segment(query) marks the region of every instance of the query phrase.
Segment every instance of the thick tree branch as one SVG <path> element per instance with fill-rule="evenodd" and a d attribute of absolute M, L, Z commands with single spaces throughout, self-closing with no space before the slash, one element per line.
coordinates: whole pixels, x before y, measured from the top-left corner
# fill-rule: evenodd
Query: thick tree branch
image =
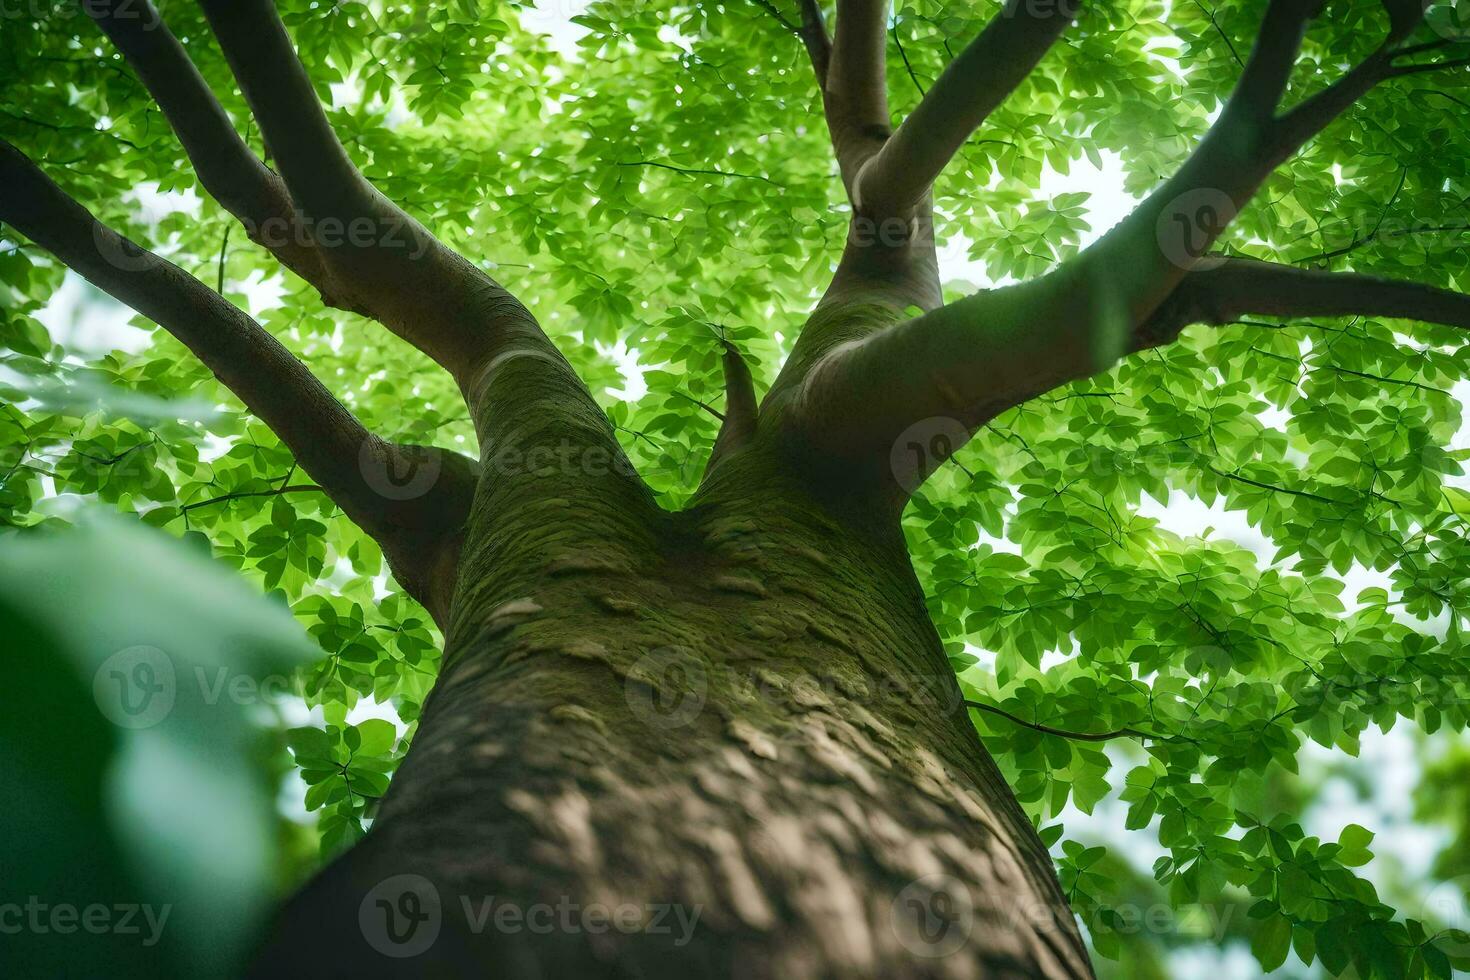
<path fill-rule="evenodd" d="M 1396 76 L 1397 44 L 1423 20 L 1422 3 L 1390 3 L 1391 30 L 1374 52 L 1332 84 L 1284 113 L 1279 112 L 1308 21 L 1321 10 L 1323 0 L 1271 0 L 1256 44 L 1236 90 L 1198 149 L 1178 172 L 1116 228 L 1074 260 L 1083 280 L 1105 289 L 1110 307 L 1123 310 L 1134 324 L 1146 320 L 1214 244 L 1271 173 L 1377 85 Z"/>
<path fill-rule="evenodd" d="M 905 301 L 929 310 L 942 302 L 935 255 L 932 214 L 927 200 L 904 217 L 868 215 L 857 187 L 858 176 L 869 159 L 879 152 L 892 135 L 887 95 L 886 66 L 889 3 L 885 0 L 838 0 L 835 35 L 828 44 L 819 5 L 813 0 L 801 0 L 802 26 L 798 31 L 809 48 L 823 97 L 824 112 L 845 190 L 854 207 L 846 248 L 822 304 L 829 306 L 859 302 L 875 293 L 902 294 Z M 807 329 L 802 343 L 809 346 L 813 341 Z M 789 29 L 797 29 L 783 18 Z"/>
<path fill-rule="evenodd" d="M 356 309 L 339 284 L 334 284 L 316 248 L 300 233 L 303 225 L 283 181 L 251 151 L 182 46 L 164 24 L 151 0 L 88 0 L 81 5 L 125 57 L 158 104 L 185 149 L 206 191 L 243 224 L 250 238 L 273 253 L 285 265 L 318 289 L 327 305 Z"/>
<path fill-rule="evenodd" d="M 1165 303 L 1148 320 L 1136 325 L 1115 308 L 1111 321 L 1088 320 L 1093 311 L 1074 297 L 1097 295 L 1096 288 L 1056 275 L 1018 286 L 977 294 L 839 349 L 813 369 L 799 393 L 797 417 L 825 421 L 817 436 L 825 450 L 889 482 L 886 468 L 895 446 L 915 442 L 930 449 L 920 474 L 902 474 L 910 491 L 987 420 L 1048 390 L 1106 369 L 1122 354 L 1161 346 L 1175 340 L 1183 328 L 1193 323 L 1228 324 L 1250 315 L 1287 318 L 1366 316 L 1404 319 L 1470 329 L 1470 296 L 1437 287 L 1358 274 L 1309 270 L 1246 259 L 1225 259 L 1190 273 Z M 1037 318 L 1036 310 L 1054 310 L 1059 323 Z M 1094 324 L 1084 331 L 1073 326 L 1078 321 Z"/>
<path fill-rule="evenodd" d="M 548 494 L 548 487 L 607 499 L 614 489 L 646 503 L 647 490 L 628 465 L 607 418 L 584 383 L 522 303 L 381 195 L 356 169 L 331 126 L 272 0 L 199 0 L 203 10 L 248 101 L 296 204 L 316 222 L 335 221 L 350 233 L 335 247 L 322 242 L 328 267 L 369 301 L 388 327 L 426 352 L 455 376 L 474 421 L 483 458 L 502 467 L 495 484 L 507 494 Z M 539 460 L 548 454 L 587 461 L 552 472 L 518 463 L 518 454 Z M 368 240 L 360 241 L 350 232 L 364 225 Z"/>
<path fill-rule="evenodd" d="M 801 8 L 801 24 L 799 30 L 799 35 L 808 53 L 819 83 L 824 86 L 830 67 L 832 40 L 827 30 L 824 17 L 818 0 L 799 0 Z"/>
<path fill-rule="evenodd" d="M 819 84 L 824 86 L 828 72 L 831 54 L 831 39 L 827 31 L 819 2 L 815 0 L 799 0 L 800 10 L 799 23 L 794 22 L 781 12 L 773 0 L 755 0 L 755 2 L 779 22 L 783 28 L 795 35 L 803 44 L 810 59 Z"/>
<path fill-rule="evenodd" d="M 864 165 L 857 179 L 854 204 L 869 217 L 909 216 L 926 196 L 935 179 L 968 138 L 1025 79 L 1073 21 L 1080 7 L 1078 0 L 1039 4 L 1031 0 L 1010 0 L 1000 14 L 952 62 L 887 143 Z"/>
<path fill-rule="evenodd" d="M 871 452 L 881 457 L 909 427 L 937 416 L 968 432 L 998 412 L 1060 384 L 1104 370 L 1137 344 L 1140 332 L 1167 333 L 1153 318 L 1189 275 L 1205 272 L 1199 261 L 1276 167 L 1376 84 L 1392 76 L 1396 40 L 1422 17 L 1422 10 L 1396 10 L 1391 34 L 1376 52 L 1331 86 L 1284 115 L 1277 114 L 1308 23 L 1321 7 L 1321 0 L 1270 0 L 1261 31 L 1237 88 L 1202 143 L 1182 168 L 1115 228 L 1064 266 L 1035 283 L 978 295 L 830 351 L 804 379 L 798 404 L 808 435 L 850 460 Z M 1317 281 L 1296 279 L 1288 286 L 1325 300 Z M 1399 315 L 1433 315 L 1416 305 Z M 1242 267 L 1226 265 L 1218 274 L 1231 277 Z"/>
<path fill-rule="evenodd" d="M 1283 98 L 1309 23 L 1321 10 L 1325 0 L 1270 0 L 1257 40 L 1227 111 L 1243 112 L 1262 120 L 1271 120 Z"/>
<path fill-rule="evenodd" d="M 1320 5 L 1314 0 L 1270 0 L 1264 27 L 1237 90 L 1202 143 L 1180 171 L 1111 232 L 1056 271 L 1032 283 L 979 294 L 832 348 L 807 367 L 796 391 L 790 420 L 807 446 L 819 446 L 839 464 L 894 486 L 887 462 L 896 445 L 942 443 L 947 451 L 929 453 L 920 480 L 989 418 L 1052 388 L 1106 369 L 1127 352 L 1166 343 L 1191 321 L 1222 322 L 1244 315 L 1374 315 L 1466 326 L 1467 299 L 1450 291 L 1350 274 L 1334 275 L 1208 255 L 1209 248 L 1276 167 L 1375 85 L 1394 76 L 1396 59 L 1408 51 L 1395 46 L 1422 17 L 1420 9 L 1397 10 L 1391 34 L 1374 54 L 1329 87 L 1282 115 L 1278 111 L 1307 23 Z M 912 473 L 899 478 L 899 500 L 915 487 Z"/>
<path fill-rule="evenodd" d="M 1266 316 L 1282 318 L 1364 316 L 1412 320 L 1470 330 L 1470 295 L 1423 284 L 1354 273 L 1312 270 L 1262 261 L 1233 258 L 1211 267 L 1190 273 L 1164 305 L 1135 333 L 1132 350 L 1141 350 L 1171 342 L 1183 328 L 1192 324 L 1227 325 L 1247 316 Z"/>
<path fill-rule="evenodd" d="M 469 497 L 475 481 L 473 462 L 438 449 L 390 444 L 369 433 L 289 351 L 247 315 L 183 270 L 114 232 L 61 190 L 17 149 L 0 140 L 0 218 L 101 289 L 160 325 L 193 352 L 289 448 L 305 471 L 353 521 L 380 543 L 405 588 L 439 617 L 447 615 L 448 593 L 441 564 L 468 512 Z"/>
<path fill-rule="evenodd" d="M 382 204 L 346 153 L 327 118 L 319 99 L 271 0 L 200 0 L 200 4 L 250 105 L 273 156 L 298 204 L 316 220 L 331 217 L 344 221 L 375 212 Z"/>
<path fill-rule="evenodd" d="M 1390 17 L 1390 30 L 1388 40 L 1391 44 L 1396 44 L 1406 39 L 1413 33 L 1424 18 L 1426 10 L 1432 0 L 1382 0 L 1382 4 Z"/>
<path fill-rule="evenodd" d="M 1320 0 L 1271 0 L 1258 38 L 1236 90 L 1198 148 L 1185 164 L 1127 218 L 1074 260 L 1068 274 L 1110 318 L 1123 317 L 1134 324 L 1146 320 L 1225 230 L 1276 167 L 1316 132 L 1310 124 L 1338 100 L 1381 74 L 1377 67 L 1356 69 L 1319 108 L 1290 124 L 1276 117 L 1308 22 L 1320 6 Z M 1376 66 L 1383 58 L 1381 51 L 1364 64 Z"/>
<path fill-rule="evenodd" d="M 823 81 L 824 104 L 829 129 L 849 198 L 855 193 L 857 175 L 864 162 L 884 144 L 891 132 L 886 86 L 887 0 L 839 0 L 829 65 Z"/>
<path fill-rule="evenodd" d="M 1337 82 L 1309 98 L 1276 120 L 1270 129 L 1271 170 L 1294 154 L 1377 85 L 1395 74 L 1391 64 L 1392 54 L 1385 48 L 1353 68 Z"/>
<path fill-rule="evenodd" d="M 455 376 L 463 388 L 493 355 L 506 331 L 538 326 L 524 307 L 502 287 L 445 245 L 380 193 L 359 172 L 335 134 L 272 0 L 199 0 L 203 10 L 248 101 L 295 203 L 317 229 L 317 241 L 331 274 L 347 283 L 390 329 L 431 356 Z"/>

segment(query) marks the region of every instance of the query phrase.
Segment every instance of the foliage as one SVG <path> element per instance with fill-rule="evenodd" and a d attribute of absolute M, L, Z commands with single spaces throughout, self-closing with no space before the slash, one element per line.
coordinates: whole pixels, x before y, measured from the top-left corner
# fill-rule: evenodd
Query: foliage
<path fill-rule="evenodd" d="M 1295 955 L 1336 975 L 1446 977 L 1470 945 L 1388 907 L 1358 870 L 1371 860 L 1371 832 L 1353 827 L 1334 843 L 1313 839 L 1270 791 L 1309 740 L 1351 754 L 1369 727 L 1464 730 L 1470 561 L 1457 384 L 1470 375 L 1470 350 L 1450 328 L 1358 319 L 1207 330 L 1014 410 L 993 423 L 916 500 L 906 519 L 916 563 L 969 694 L 1027 722 L 1085 735 L 1132 730 L 1106 748 L 977 712 L 977 726 L 1053 844 L 1074 817 L 1112 799 L 1128 805 L 1128 826 L 1165 849 L 1152 874 L 1178 907 L 1250 901 L 1249 941 L 1264 970 Z M 737 343 L 769 383 L 833 266 L 847 223 L 805 52 L 761 4 L 594 3 L 581 16 L 580 58 L 564 60 L 535 32 L 555 15 L 487 0 L 398 4 L 280 2 L 346 145 L 382 190 L 525 298 L 609 411 L 630 456 L 670 508 L 693 492 L 714 434 L 721 338 Z M 76 357 L 36 319 L 63 281 L 61 267 L 22 242 L 0 249 L 0 517 L 19 528 L 66 521 L 65 495 L 94 497 L 177 535 L 196 535 L 261 589 L 279 592 L 323 650 L 304 687 L 329 727 L 290 735 L 328 853 L 357 837 L 401 750 L 381 727 L 346 724 L 359 699 L 390 700 L 411 724 L 435 675 L 437 639 L 427 617 L 394 591 L 376 547 L 296 475 L 289 454 L 174 342 L 159 332 L 142 352 Z M 24 147 L 94 211 L 245 302 L 370 426 L 389 438 L 473 450 L 473 434 L 446 379 L 420 355 L 353 316 L 335 313 L 231 229 L 233 220 L 203 195 L 167 123 L 75 5 L 57 0 L 0 37 L 0 135 Z M 952 164 L 935 198 L 947 255 L 968 253 L 994 282 L 1035 275 L 1075 251 L 1087 229 L 1088 194 L 1047 191 L 1075 169 L 1121 163 L 1126 191 L 1140 195 L 1179 166 L 1236 80 L 1264 2 L 1164 3 L 1099 3 Z M 1470 74 L 1460 70 L 1382 85 L 1279 172 L 1231 232 L 1234 253 L 1470 289 L 1470 161 L 1463 124 Z M 904 0 L 894 13 L 890 89 L 901 114 L 1001 4 Z M 1061 873 L 1101 955 L 1141 955 L 1109 916 L 1127 888 L 1114 856 L 1069 840 L 1057 846 Z M 1313 31 L 1296 80 L 1305 90 L 1381 35 L 1381 4 L 1351 0 Z M 1270 545 L 1260 554 L 1217 535 L 1181 538 L 1139 511 L 1149 500 L 1197 502 L 1246 519 Z M 171 2 L 163 13 L 241 126 L 248 116 L 193 4 Z M 205 197 L 148 225 L 133 189 L 145 185 Z M 224 408 L 171 414 L 154 404 L 53 397 L 103 388 Z M 1367 570 L 1378 585 L 1346 595 L 1341 575 Z M 634 351 L 641 381 L 619 369 L 623 350 Z"/>
<path fill-rule="evenodd" d="M 233 976 L 269 912 L 279 884 L 273 879 L 278 830 L 273 806 L 281 767 L 261 764 L 273 747 L 254 716 L 315 651 L 285 607 L 257 594 L 229 568 L 188 546 L 105 514 L 91 514 L 80 528 L 10 540 L 0 555 L 0 627 L 16 656 L 5 665 L 15 697 L 0 716 L 0 750 L 7 761 L 0 783 L 10 804 L 0 818 L 0 832 L 11 846 L 6 858 L 7 965 L 18 974 L 41 976 Z"/>

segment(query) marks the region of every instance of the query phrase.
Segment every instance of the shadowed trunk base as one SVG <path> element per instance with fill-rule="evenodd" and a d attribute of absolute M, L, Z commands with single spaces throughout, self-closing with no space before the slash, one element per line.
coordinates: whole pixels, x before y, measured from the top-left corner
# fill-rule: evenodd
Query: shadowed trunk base
<path fill-rule="evenodd" d="M 652 511 L 634 531 L 605 529 L 470 533 L 446 666 L 371 834 L 288 905 L 254 972 L 261 977 L 310 971 L 343 976 L 998 978 L 1092 976 L 1075 924 L 1058 888 L 1050 859 L 971 726 L 896 529 L 867 531 L 792 494 L 735 494 L 744 466 L 734 458 L 699 505 L 677 516 Z M 740 507 L 722 505 L 723 486 Z"/>

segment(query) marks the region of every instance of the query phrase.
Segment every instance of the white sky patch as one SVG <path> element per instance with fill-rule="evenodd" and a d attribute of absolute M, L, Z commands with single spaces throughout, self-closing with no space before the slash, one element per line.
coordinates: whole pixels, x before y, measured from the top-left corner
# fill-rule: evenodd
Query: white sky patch
<path fill-rule="evenodd" d="M 1266 537 L 1250 524 L 1243 512 L 1228 510 L 1220 497 L 1210 504 L 1177 490 L 1171 490 L 1167 501 L 1158 501 L 1147 493 L 1143 493 L 1137 513 L 1141 516 L 1156 520 L 1162 528 L 1185 538 L 1205 536 L 1231 541 L 1253 552 L 1263 564 L 1269 564 L 1275 549 Z"/>
<path fill-rule="evenodd" d="M 1360 795 L 1359 787 L 1340 775 L 1331 777 L 1304 815 L 1303 824 L 1311 833 L 1326 841 L 1336 841 L 1346 825 L 1355 823 L 1374 831 L 1377 835 L 1372 847 L 1375 858 L 1359 872 L 1381 888 L 1386 865 L 1396 864 L 1400 873 L 1411 880 L 1428 877 L 1434 854 L 1449 842 L 1449 834 L 1442 828 L 1426 826 L 1414 820 L 1413 792 L 1420 779 L 1422 745 L 1400 718 L 1400 724 L 1387 733 L 1371 728 L 1361 735 L 1359 761 L 1373 776 L 1365 782 L 1369 790 L 1367 797 Z M 1341 765 L 1345 758 L 1342 752 L 1308 741 L 1298 758 L 1303 762 L 1314 762 L 1322 766 Z"/>
<path fill-rule="evenodd" d="M 68 271 L 61 286 L 46 307 L 35 313 L 35 318 L 45 326 L 53 339 L 71 352 L 84 357 L 90 357 L 116 350 L 139 353 L 151 344 L 151 332 L 131 325 L 132 311 L 96 288 L 74 273 Z"/>
<path fill-rule="evenodd" d="M 624 382 L 621 388 L 609 389 L 609 393 L 620 400 L 629 401 L 637 401 L 647 393 L 648 387 L 644 379 L 644 373 L 653 367 L 649 365 L 641 364 L 639 358 L 639 351 L 635 348 L 629 348 L 624 341 L 620 340 L 612 346 L 600 343 L 595 344 L 598 353 L 614 360 L 618 366 Z"/>
<path fill-rule="evenodd" d="M 527 9 L 521 15 L 521 25 L 527 29 L 545 34 L 551 48 L 569 60 L 579 60 L 581 52 L 577 45 L 579 40 L 591 33 L 588 29 L 572 22 L 571 18 L 582 14 L 590 4 L 591 0 L 538 0 L 533 9 Z"/>
<path fill-rule="evenodd" d="M 151 341 L 150 330 L 131 325 L 135 313 L 68 269 L 61 286 L 48 305 L 36 313 L 36 319 L 47 328 L 53 339 L 78 356 L 94 356 L 117 350 L 135 354 L 147 349 Z M 193 189 L 181 191 L 160 191 L 157 182 L 140 182 L 123 198 L 136 206 L 134 218 L 148 228 L 155 227 L 165 218 L 178 212 L 196 218 L 202 213 L 203 201 Z M 247 312 L 256 317 L 279 306 L 285 287 L 279 276 L 268 277 L 258 271 L 245 281 L 226 279 L 226 290 L 245 296 Z M 171 244 L 140 235 L 144 246 L 167 257 Z M 243 233 L 231 234 L 231 247 L 253 247 Z M 211 278 L 208 284 L 212 287 L 218 284 Z"/>
<path fill-rule="evenodd" d="M 1470 413 L 1463 412 L 1463 406 L 1470 405 L 1470 379 L 1465 379 L 1455 383 L 1451 388 L 1452 396 L 1462 405 L 1462 423 L 1454 438 L 1450 442 L 1451 450 L 1470 449 Z M 1470 490 L 1470 465 L 1463 465 L 1467 472 L 1446 476 L 1445 481 L 1448 485 Z"/>
<path fill-rule="evenodd" d="M 1079 237 L 1079 248 L 1088 246 L 1125 218 L 1138 205 L 1138 200 L 1125 192 L 1123 160 L 1115 153 L 1105 150 L 1100 153 L 1104 165 L 1099 169 L 1086 158 L 1073 162 L 1069 173 L 1063 174 L 1054 169 L 1049 162 L 1044 162 L 1037 199 L 1045 201 L 1067 193 L 1085 193 L 1089 195 L 1086 205 L 1089 230 Z M 989 276 L 984 263 L 969 257 L 973 242 L 964 235 L 945 232 L 942 219 L 937 222 L 937 253 L 942 282 L 963 281 L 981 288 L 992 288 L 1013 284 L 1017 281 L 1010 276 L 994 279 Z M 992 182 L 997 184 L 1001 178 L 997 174 Z"/>
<path fill-rule="evenodd" d="M 1138 199 L 1125 192 L 1125 172 L 1122 158 L 1111 150 L 1100 150 L 1103 167 L 1095 167 L 1085 158 L 1073 162 L 1069 173 L 1064 175 L 1053 169 L 1049 162 L 1045 164 L 1039 186 L 1042 194 L 1049 198 L 1068 193 L 1086 193 L 1090 195 L 1087 204 L 1090 232 L 1082 236 L 1081 245 L 1085 247 L 1123 220 L 1137 205 Z"/>
<path fill-rule="evenodd" d="M 182 191 L 160 191 L 158 183 L 149 181 L 138 184 L 123 200 L 131 199 L 137 206 L 137 216 L 139 220 L 151 225 L 174 213 L 183 213 L 195 217 L 201 213 L 203 201 L 192 188 Z"/>

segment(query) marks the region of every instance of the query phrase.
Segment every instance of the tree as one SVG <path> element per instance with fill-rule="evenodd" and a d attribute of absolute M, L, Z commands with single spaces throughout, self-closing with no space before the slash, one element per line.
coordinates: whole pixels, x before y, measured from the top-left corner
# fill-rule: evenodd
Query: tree
<path fill-rule="evenodd" d="M 160 394 L 215 389 L 178 355 L 181 344 L 258 420 L 128 422 L 17 391 L 5 423 L 18 446 L 3 491 L 11 524 L 39 522 L 42 475 L 140 513 L 147 524 L 206 535 L 215 552 L 287 599 L 328 653 L 307 687 L 329 726 L 290 733 L 333 862 L 286 906 L 255 969 L 441 972 L 475 963 L 522 975 L 1092 976 L 1075 910 L 1101 953 L 1117 945 L 1099 854 L 1039 825 L 1071 799 L 1086 811 L 1111 790 L 1106 742 L 1140 744 L 1121 796 L 1170 853 L 1153 870 L 1180 904 L 1248 893 L 1255 953 L 1268 970 L 1295 952 L 1335 974 L 1448 976 L 1458 936 L 1392 910 L 1352 868 L 1369 860 L 1365 830 L 1323 844 L 1262 790 L 1308 738 L 1349 750 L 1369 723 L 1464 727 L 1465 492 L 1446 483 L 1470 313 L 1462 222 L 1470 181 L 1459 122 L 1467 73 L 1459 9 L 1400 2 L 1281 0 L 1173 6 L 1010 0 L 958 14 L 937 4 L 840 0 L 830 33 L 818 4 L 593 6 L 575 68 L 474 1 L 413 6 L 208 0 L 156 10 L 144 0 L 89 0 L 92 27 L 49 6 L 2 40 L 9 65 L 0 220 L 13 230 L 6 339 L 31 378 L 72 374 Z M 66 365 L 31 318 L 59 283 L 59 261 L 172 335 L 149 354 Z M 1081 200 L 1037 198 L 1040 170 L 1118 153 L 1142 202 L 1114 229 L 1081 249 Z M 1226 542 L 1174 538 L 1135 510 L 1175 489 L 1244 512 L 1280 550 L 1269 564 Z M 135 217 L 122 192 L 142 178 L 188 188 L 184 157 L 213 204 L 159 226 L 169 259 L 112 230 Z M 634 909 L 628 929 L 488 927 L 480 899 L 522 908 Z M 1009 285 L 977 291 L 941 282 L 936 239 L 948 225 Z M 288 271 L 286 298 L 259 322 L 222 296 L 267 254 Z M 363 695 L 396 700 L 413 738 L 368 746 L 346 709 Z M 643 400 L 610 399 L 619 340 L 651 368 Z M 1338 577 L 1356 563 L 1391 576 L 1345 609 Z M 395 593 L 375 607 L 379 551 L 403 597 Z M 1392 610 L 1449 617 L 1441 636 Z M 966 644 L 995 653 L 994 671 L 979 669 Z M 809 107 L 819 92 L 831 151 Z"/>

